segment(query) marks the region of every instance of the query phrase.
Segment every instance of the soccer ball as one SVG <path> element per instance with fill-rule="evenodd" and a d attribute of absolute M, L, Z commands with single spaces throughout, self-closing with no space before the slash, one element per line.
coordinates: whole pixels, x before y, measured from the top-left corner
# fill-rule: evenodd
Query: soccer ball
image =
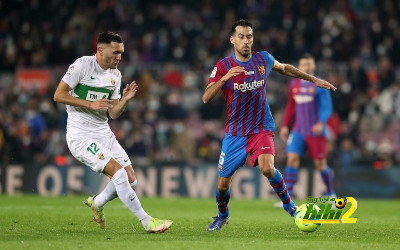
<path fill-rule="evenodd" d="M 303 220 L 304 216 L 305 215 L 308 208 L 308 206 L 312 206 L 313 205 L 313 209 L 317 211 L 316 215 L 320 209 L 316 204 L 303 204 L 297 208 L 296 212 L 298 212 L 295 218 L 295 223 L 300 230 L 304 232 L 313 232 L 317 230 L 320 226 L 322 224 L 316 223 L 307 223 L 303 224 Z M 314 218 L 309 218 L 312 219 L 316 219 Z"/>
<path fill-rule="evenodd" d="M 345 207 L 346 203 L 345 199 L 343 198 L 337 198 L 335 201 L 335 206 L 339 209 L 343 209 Z"/>

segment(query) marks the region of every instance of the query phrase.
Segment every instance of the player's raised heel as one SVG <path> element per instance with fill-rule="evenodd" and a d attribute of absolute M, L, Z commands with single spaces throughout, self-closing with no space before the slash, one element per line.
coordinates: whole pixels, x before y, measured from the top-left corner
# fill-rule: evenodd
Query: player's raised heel
<path fill-rule="evenodd" d="M 106 222 L 105 221 L 105 216 L 103 210 L 103 208 L 97 208 L 94 203 L 94 200 L 95 196 L 90 196 L 83 202 L 89 207 L 90 207 L 94 215 L 94 216 L 93 220 L 98 224 L 101 229 L 104 229 L 105 227 Z"/>
<path fill-rule="evenodd" d="M 228 224 L 229 217 L 224 218 L 217 216 L 213 217 L 214 221 L 208 226 L 207 231 L 220 231 L 222 227 L 226 224 Z"/>
<path fill-rule="evenodd" d="M 158 232 L 162 233 L 166 231 L 172 225 L 173 221 L 171 220 L 163 220 L 156 218 L 151 218 L 149 225 L 146 227 L 145 228 L 146 231 L 150 233 L 154 233 Z"/>

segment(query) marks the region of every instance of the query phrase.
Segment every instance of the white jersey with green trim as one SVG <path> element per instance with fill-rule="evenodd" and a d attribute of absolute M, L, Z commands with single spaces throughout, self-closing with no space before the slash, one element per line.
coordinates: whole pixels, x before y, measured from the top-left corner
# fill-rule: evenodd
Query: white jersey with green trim
<path fill-rule="evenodd" d="M 92 102 L 101 99 L 114 99 L 121 98 L 120 88 L 121 84 L 121 72 L 117 69 L 109 69 L 105 70 L 100 67 L 96 60 L 96 56 L 83 56 L 70 65 L 69 69 L 63 77 L 62 80 L 72 88 L 70 94 L 75 97 Z M 103 110 L 99 111 L 86 108 L 67 105 L 68 120 L 67 121 L 67 136 L 72 137 L 95 137 L 105 133 L 112 133 L 108 123 L 107 111 Z"/>

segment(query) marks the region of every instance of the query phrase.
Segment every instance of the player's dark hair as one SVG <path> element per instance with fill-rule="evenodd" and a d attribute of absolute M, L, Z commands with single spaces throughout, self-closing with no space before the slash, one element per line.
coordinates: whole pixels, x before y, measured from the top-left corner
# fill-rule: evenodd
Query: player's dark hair
<path fill-rule="evenodd" d="M 236 27 L 239 26 L 248 27 L 252 28 L 252 24 L 251 22 L 247 20 L 242 19 L 240 20 L 235 21 L 235 22 L 232 26 L 231 34 L 232 36 L 235 32 Z"/>
<path fill-rule="evenodd" d="M 97 43 L 99 44 L 101 43 L 110 44 L 112 42 L 123 43 L 122 38 L 117 34 L 116 33 L 107 31 L 100 34 L 99 35 Z"/>
<path fill-rule="evenodd" d="M 314 56 L 313 58 L 312 54 L 308 53 L 306 53 L 302 54 L 302 55 L 299 59 L 299 60 L 304 59 L 313 59 L 314 61 Z"/>

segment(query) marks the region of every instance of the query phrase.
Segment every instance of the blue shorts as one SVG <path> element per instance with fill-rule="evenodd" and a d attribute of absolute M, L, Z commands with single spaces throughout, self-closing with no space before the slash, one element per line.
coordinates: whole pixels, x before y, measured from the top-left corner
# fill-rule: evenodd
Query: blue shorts
<path fill-rule="evenodd" d="M 325 136 L 304 136 L 300 133 L 292 132 L 289 136 L 287 143 L 286 152 L 294 153 L 301 156 L 307 151 L 309 156 L 314 159 L 322 159 L 326 158 L 327 154 L 327 141 Z"/>
<path fill-rule="evenodd" d="M 262 154 L 270 154 L 275 155 L 274 141 L 273 140 L 274 134 L 269 131 L 264 131 L 257 134 L 253 134 L 245 136 L 234 136 L 226 133 L 222 143 L 222 148 L 221 153 L 218 164 L 218 175 L 221 177 L 229 177 L 233 175 L 235 171 L 246 163 L 247 155 L 249 154 L 248 164 L 253 167 L 258 166 L 258 156 Z"/>

